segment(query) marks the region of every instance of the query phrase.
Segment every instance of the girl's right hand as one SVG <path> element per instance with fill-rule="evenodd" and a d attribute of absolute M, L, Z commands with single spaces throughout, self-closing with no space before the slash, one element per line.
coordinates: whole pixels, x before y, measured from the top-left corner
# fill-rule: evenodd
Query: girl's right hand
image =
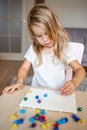
<path fill-rule="evenodd" d="M 12 94 L 17 90 L 19 90 L 23 88 L 23 84 L 19 83 L 16 83 L 10 86 L 7 86 L 2 92 L 2 94 Z"/>

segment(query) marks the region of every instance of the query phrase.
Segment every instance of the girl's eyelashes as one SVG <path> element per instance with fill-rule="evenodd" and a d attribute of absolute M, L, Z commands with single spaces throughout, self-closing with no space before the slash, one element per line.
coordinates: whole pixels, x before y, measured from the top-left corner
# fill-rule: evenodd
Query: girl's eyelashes
<path fill-rule="evenodd" d="M 46 36 L 48 36 L 47 33 L 45 33 L 42 35 L 35 35 L 36 38 L 40 38 L 44 36 L 45 35 Z"/>
<path fill-rule="evenodd" d="M 37 38 L 41 38 L 43 36 L 41 35 L 36 35 L 35 37 Z"/>

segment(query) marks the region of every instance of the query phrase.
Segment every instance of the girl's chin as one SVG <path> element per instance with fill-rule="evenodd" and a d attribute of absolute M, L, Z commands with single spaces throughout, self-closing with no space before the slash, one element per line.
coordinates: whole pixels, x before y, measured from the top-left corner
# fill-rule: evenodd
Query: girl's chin
<path fill-rule="evenodd" d="M 45 47 L 50 48 L 54 46 L 52 45 L 50 45 Z"/>

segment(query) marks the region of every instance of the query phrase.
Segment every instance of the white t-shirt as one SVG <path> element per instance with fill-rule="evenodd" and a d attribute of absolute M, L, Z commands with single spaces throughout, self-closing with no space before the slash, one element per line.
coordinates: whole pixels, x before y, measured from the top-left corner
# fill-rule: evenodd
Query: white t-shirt
<path fill-rule="evenodd" d="M 43 62 L 38 68 L 35 63 L 37 57 L 36 52 L 35 54 L 32 44 L 27 51 L 24 57 L 30 62 L 31 62 L 34 72 L 34 74 L 32 80 L 32 84 L 30 85 L 35 86 L 47 87 L 55 89 L 60 88 L 64 85 L 65 81 L 65 72 L 66 66 L 56 58 L 55 57 L 55 62 L 58 64 L 54 64 L 52 61 L 54 53 L 50 54 L 46 54 L 43 50 L 42 54 L 42 58 Z M 75 58 L 72 52 L 72 49 L 70 45 L 67 51 L 66 50 L 67 58 L 67 66 L 71 61 L 75 60 Z"/>

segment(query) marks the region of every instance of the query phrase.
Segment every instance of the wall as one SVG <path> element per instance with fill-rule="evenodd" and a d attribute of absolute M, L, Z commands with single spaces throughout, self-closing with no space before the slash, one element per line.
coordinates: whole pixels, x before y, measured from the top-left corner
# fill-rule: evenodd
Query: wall
<path fill-rule="evenodd" d="M 51 6 L 56 13 L 62 23 L 65 27 L 81 28 L 87 28 L 87 0 L 45 0 L 45 3 Z"/>
<path fill-rule="evenodd" d="M 83 44 L 85 48 L 84 47 L 84 52 L 83 56 L 82 63 L 83 66 L 87 66 L 87 29 L 77 28 L 66 28 L 66 29 L 68 32 L 70 37 L 70 41 L 81 43 Z"/>

